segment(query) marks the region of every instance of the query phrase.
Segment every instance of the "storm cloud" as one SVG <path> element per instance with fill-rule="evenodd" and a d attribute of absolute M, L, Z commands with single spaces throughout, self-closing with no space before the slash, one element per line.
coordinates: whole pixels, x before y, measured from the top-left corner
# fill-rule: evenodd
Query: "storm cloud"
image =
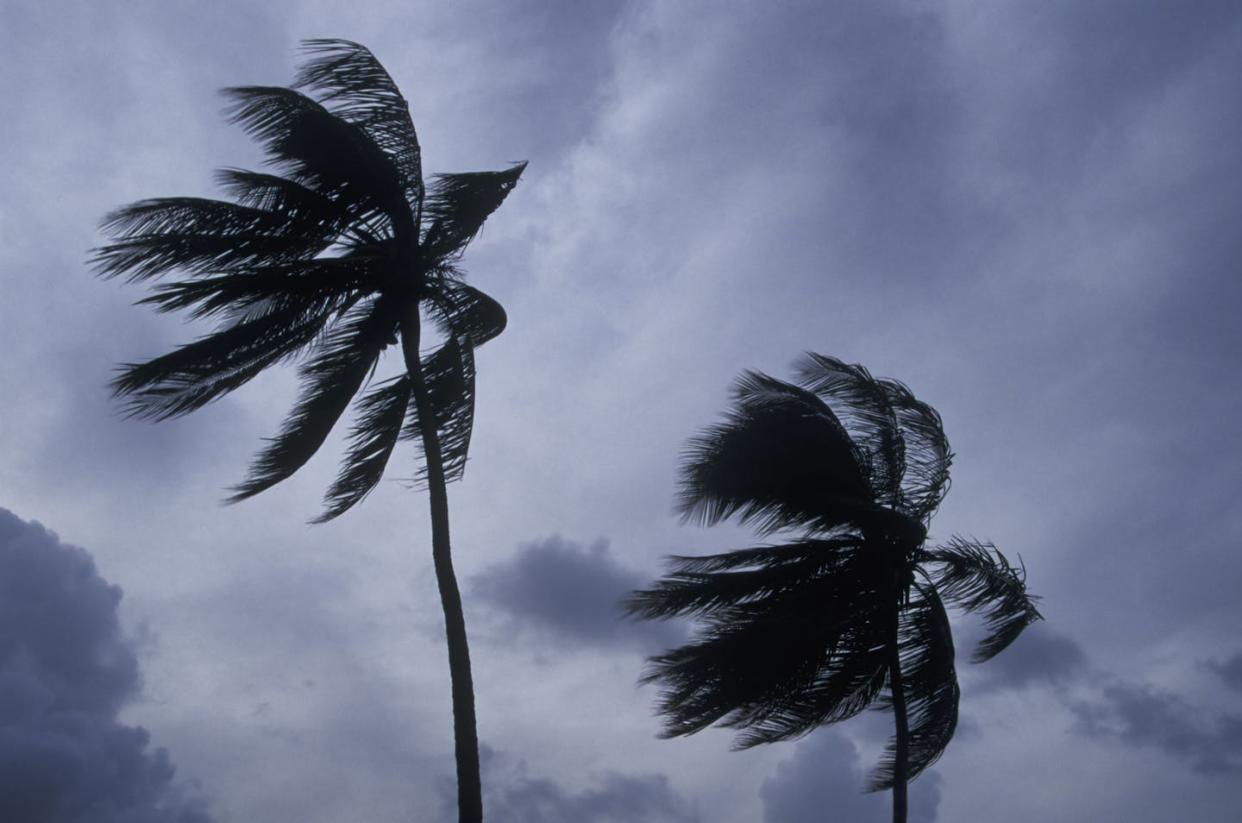
<path fill-rule="evenodd" d="M 1076 640 L 1048 626 L 1047 622 L 1039 622 L 1027 628 L 1014 644 L 984 665 L 966 668 L 967 676 L 973 677 L 978 691 L 987 691 L 1035 686 L 1050 686 L 1063 685 L 1081 678 L 1088 670 L 1088 660 L 1085 652 Z M 973 631 L 960 632 L 959 649 L 971 649 L 982 635 L 976 626 Z"/>
<path fill-rule="evenodd" d="M 584 787 L 571 790 L 558 780 L 531 775 L 526 761 L 483 745 L 481 755 L 487 808 L 490 817 L 512 823 L 700 823 L 701 817 L 690 803 L 673 790 L 666 776 L 610 772 L 591 776 Z M 443 819 L 446 823 L 456 818 L 454 789 L 446 783 L 442 788 Z"/>
<path fill-rule="evenodd" d="M 1041 623 L 1029 628 L 1015 644 L 981 668 L 970 694 L 984 695 L 1014 689 L 1045 689 L 1074 719 L 1071 732 L 1114 746 L 1151 748 L 1187 764 L 1193 771 L 1206 776 L 1232 774 L 1242 770 L 1242 716 L 1197 703 L 1192 695 L 1175 692 L 1141 680 L 1123 678 L 1094 664 L 1077 641 Z M 1232 687 L 1239 658 L 1229 658 L 1224 661 L 1208 661 L 1202 665 Z M 972 734 L 980 731 L 973 722 L 968 723 Z"/>
<path fill-rule="evenodd" d="M 1219 676 L 1221 680 L 1234 690 L 1242 691 L 1242 652 L 1222 660 L 1212 660 L 1207 662 L 1206 666 Z"/>
<path fill-rule="evenodd" d="M 892 818 L 891 797 L 886 793 L 864 793 L 866 774 L 856 746 L 848 737 L 838 731 L 826 729 L 814 733 L 796 746 L 791 757 L 780 762 L 760 788 L 765 823 L 881 823 Z M 941 778 L 934 769 L 918 777 L 910 786 L 910 823 L 932 823 L 936 820 L 941 791 Z"/>
<path fill-rule="evenodd" d="M 648 653 L 657 653 L 678 644 L 686 636 L 679 624 L 640 622 L 625 618 L 621 601 L 651 580 L 616 559 L 607 540 L 600 539 L 586 546 L 554 536 L 520 545 L 512 558 L 491 565 L 471 579 L 471 592 L 478 601 L 502 615 L 512 629 L 531 631 L 580 644 L 607 647 L 636 647 Z"/>
<path fill-rule="evenodd" d="M 1091 737 L 1114 741 L 1127 746 L 1152 747 L 1185 762 L 1195 771 L 1205 775 L 1235 775 L 1242 771 L 1242 716 L 1212 710 L 1193 704 L 1183 696 L 1143 684 L 1116 681 L 1103 684 L 1099 698 L 1073 703 L 1072 708 L 1078 720 L 1077 731 Z"/>
<path fill-rule="evenodd" d="M 63 542 L 37 522 L 27 522 L 0 507 L 0 819 L 33 823 L 209 823 L 212 819 L 201 795 L 174 781 L 175 769 L 165 749 L 151 748 L 148 731 L 118 722 L 119 709 L 140 696 L 141 680 L 133 645 L 121 632 L 117 616 L 122 590 L 101 578 L 89 554 Z"/>

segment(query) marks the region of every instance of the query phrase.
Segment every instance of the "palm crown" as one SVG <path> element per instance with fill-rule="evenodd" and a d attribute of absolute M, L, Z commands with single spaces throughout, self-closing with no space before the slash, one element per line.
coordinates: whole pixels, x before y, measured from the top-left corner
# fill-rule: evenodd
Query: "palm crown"
<path fill-rule="evenodd" d="M 739 730 L 738 747 L 801 737 L 821 724 L 843 720 L 878 702 L 896 709 L 898 731 L 871 782 L 871 789 L 888 788 L 918 774 L 938 758 L 954 733 L 959 705 L 953 642 L 944 602 L 983 613 L 989 632 L 973 659 L 983 662 L 1003 649 L 1040 615 L 1025 588 L 1025 569 L 1013 567 L 994 546 L 957 537 L 935 549 L 925 546 L 927 524 L 948 488 L 951 453 L 938 414 L 897 381 L 873 378 L 865 368 L 813 353 L 799 362 L 797 385 L 747 371 L 736 385 L 733 407 L 726 419 L 691 441 L 684 454 L 679 508 L 684 518 L 710 525 L 734 516 L 765 534 L 787 533 L 789 542 L 709 556 L 671 558 L 672 572 L 651 589 L 634 593 L 628 604 L 631 613 L 648 618 L 694 616 L 702 622 L 695 641 L 651 659 L 644 680 L 663 686 L 658 708 L 666 720 L 664 736 L 692 734 L 715 723 Z"/>
<path fill-rule="evenodd" d="M 419 145 L 407 104 L 389 75 L 365 47 L 342 40 L 308 40 L 310 56 L 292 88 L 251 86 L 227 89 L 229 117 L 262 143 L 275 174 L 225 168 L 217 175 L 234 202 L 188 197 L 144 200 L 111 213 L 102 225 L 115 239 L 95 253 L 100 272 L 138 282 L 180 271 L 184 278 L 161 283 L 141 303 L 223 321 L 213 333 L 147 362 L 125 366 L 113 384 L 134 416 L 161 420 L 189 413 L 245 384 L 270 365 L 301 356 L 302 393 L 280 432 L 263 450 L 229 501 L 245 499 L 289 477 L 315 453 L 356 395 L 356 419 L 341 472 L 327 493 L 323 521 L 343 513 L 374 488 L 398 439 L 418 439 L 422 426 L 435 422 L 448 480 L 461 475 L 471 435 L 474 393 L 473 349 L 502 332 L 507 318 L 500 304 L 463 282 L 457 263 L 464 249 L 518 181 L 525 163 L 503 171 L 440 175 L 424 187 Z M 368 387 L 382 351 L 403 336 L 418 360 L 420 308 L 440 326 L 444 340 L 420 362 L 430 408 L 419 410 L 410 372 Z"/>

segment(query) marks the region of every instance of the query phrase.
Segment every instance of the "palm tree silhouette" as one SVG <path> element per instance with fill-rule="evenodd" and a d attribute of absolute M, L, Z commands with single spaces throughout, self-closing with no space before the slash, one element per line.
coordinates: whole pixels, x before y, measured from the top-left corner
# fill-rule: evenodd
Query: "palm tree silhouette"
<path fill-rule="evenodd" d="M 1014 568 L 993 545 L 956 537 L 940 547 L 926 548 L 927 525 L 948 487 L 951 454 L 938 414 L 897 381 L 873 378 L 864 367 L 810 353 L 798 363 L 798 386 L 749 370 L 736 383 L 733 407 L 724 421 L 692 440 L 684 453 L 678 508 L 684 519 L 711 525 L 733 517 L 765 534 L 787 533 L 788 542 L 709 556 L 671 558 L 671 572 L 651 589 L 635 592 L 627 602 L 629 613 L 649 620 L 691 615 L 702 623 L 693 642 L 650 659 L 642 681 L 662 686 L 657 710 L 665 717 L 664 737 L 692 734 L 714 724 L 739 730 L 736 748 L 801 737 L 819 726 L 844 720 L 875 704 L 894 710 L 895 732 L 868 790 L 893 789 L 894 821 L 906 820 L 906 784 L 938 759 L 955 732 L 959 698 L 952 637 L 943 602 L 983 614 L 988 633 L 973 658 L 980 663 L 1000 652 L 1040 615 L 1025 588 L 1025 567 Z"/>
<path fill-rule="evenodd" d="M 290 477 L 315 454 L 354 397 L 355 417 L 341 471 L 327 493 L 320 523 L 344 513 L 374 489 L 398 440 L 419 441 L 425 458 L 418 476 L 430 493 L 434 567 L 445 616 L 452 687 L 460 820 L 475 823 L 483 818 L 471 669 L 460 595 L 451 560 L 446 482 L 462 476 L 472 431 L 475 375 L 474 349 L 502 332 L 507 318 L 499 303 L 465 283 L 457 264 L 466 246 L 518 182 L 524 162 L 503 171 L 439 175 L 424 186 L 419 145 L 406 101 L 387 72 L 366 47 L 344 40 L 306 40 L 308 58 L 292 87 L 227 88 L 229 117 L 263 145 L 275 174 L 225 168 L 218 178 L 235 202 L 193 198 L 143 200 L 112 213 L 102 223 L 112 242 L 96 251 L 94 261 L 101 274 L 143 281 L 181 271 L 185 278 L 162 283 L 142 303 L 221 321 L 215 332 L 150 361 L 124 366 L 112 385 L 133 417 L 162 420 L 191 412 L 241 386 L 269 367 L 301 356 L 301 395 L 280 431 L 259 454 L 228 502 L 244 500 Z M 382 351 L 399 342 L 405 372 L 381 383 L 372 381 Z M 431 353 L 420 357 L 425 313 L 441 333 Z"/>

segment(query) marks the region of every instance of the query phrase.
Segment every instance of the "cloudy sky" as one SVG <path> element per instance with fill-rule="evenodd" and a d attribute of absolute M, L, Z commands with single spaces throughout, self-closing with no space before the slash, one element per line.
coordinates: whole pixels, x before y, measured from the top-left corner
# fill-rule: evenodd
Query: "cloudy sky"
<path fill-rule="evenodd" d="M 106 389 L 114 364 L 152 357 L 204 330 L 133 306 L 141 290 L 95 279 L 84 263 L 106 211 L 146 196 L 213 195 L 213 168 L 257 165 L 258 150 L 220 118 L 220 86 L 289 83 L 303 37 L 347 37 L 369 45 L 409 97 L 429 171 L 486 170 L 529 159 L 527 174 L 465 259 L 473 281 L 508 307 L 509 330 L 479 352 L 479 415 L 466 479 L 450 488 L 454 541 L 472 639 L 491 820 L 611 823 L 882 821 L 888 798 L 859 793 L 891 721 L 877 713 L 789 744 L 735 753 L 725 732 L 657 741 L 651 690 L 635 687 L 644 656 L 680 638 L 682 627 L 618 625 L 612 602 L 659 572 L 662 555 L 748 546 L 744 531 L 681 526 L 671 512 L 680 444 L 724 409 L 731 380 L 744 367 L 784 376 L 800 351 L 821 351 L 904 381 L 941 412 L 956 454 L 952 488 L 932 532 L 985 537 L 1024 559 L 1048 620 L 987 666 L 962 665 L 963 724 L 944 758 L 912 787 L 912 820 L 1234 820 L 1242 751 L 1242 543 L 1239 342 L 1242 242 L 1242 6 L 1230 0 L 989 2 L 499 2 L 115 2 L 52 0 L 0 5 L 0 336 L 0 812 L 82 823 L 199 823 L 453 820 L 447 663 L 431 565 L 427 500 L 401 483 L 416 473 L 413 453 L 397 454 L 382 487 L 342 519 L 308 527 L 335 469 L 339 438 L 290 482 L 236 507 L 218 505 L 293 400 L 294 373 L 274 373 L 190 418 L 154 425 L 122 420 Z M 959 647 L 979 631 L 963 621 Z"/>

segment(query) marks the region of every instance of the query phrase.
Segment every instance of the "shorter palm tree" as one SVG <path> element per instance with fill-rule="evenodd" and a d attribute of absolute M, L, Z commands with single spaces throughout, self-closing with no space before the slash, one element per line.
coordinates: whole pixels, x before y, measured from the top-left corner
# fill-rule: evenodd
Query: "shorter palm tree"
<path fill-rule="evenodd" d="M 691 441 L 684 454 L 679 509 L 684 519 L 711 525 L 733 517 L 765 534 L 786 533 L 788 542 L 708 556 L 671 558 L 671 572 L 651 589 L 634 593 L 627 604 L 630 614 L 654 620 L 689 615 L 701 621 L 694 642 L 651 658 L 642 681 L 662 686 L 658 709 L 666 721 L 662 737 L 689 735 L 714 724 L 739 730 L 737 748 L 801 737 L 819 726 L 844 720 L 873 705 L 893 709 L 896 729 L 868 790 L 893 790 L 895 822 L 906 820 L 906 785 L 940 757 L 956 729 L 959 696 L 953 640 L 944 602 L 983 615 L 988 633 L 973 657 L 978 663 L 994 657 L 1041 615 L 1025 588 L 1025 567 L 1014 567 L 993 544 L 957 537 L 935 548 L 926 545 L 928 523 L 948 487 L 951 453 L 937 413 L 897 381 L 873 378 L 864 367 L 811 353 L 799 362 L 797 385 L 747 371 L 736 384 L 733 407 L 726 419 Z"/>

